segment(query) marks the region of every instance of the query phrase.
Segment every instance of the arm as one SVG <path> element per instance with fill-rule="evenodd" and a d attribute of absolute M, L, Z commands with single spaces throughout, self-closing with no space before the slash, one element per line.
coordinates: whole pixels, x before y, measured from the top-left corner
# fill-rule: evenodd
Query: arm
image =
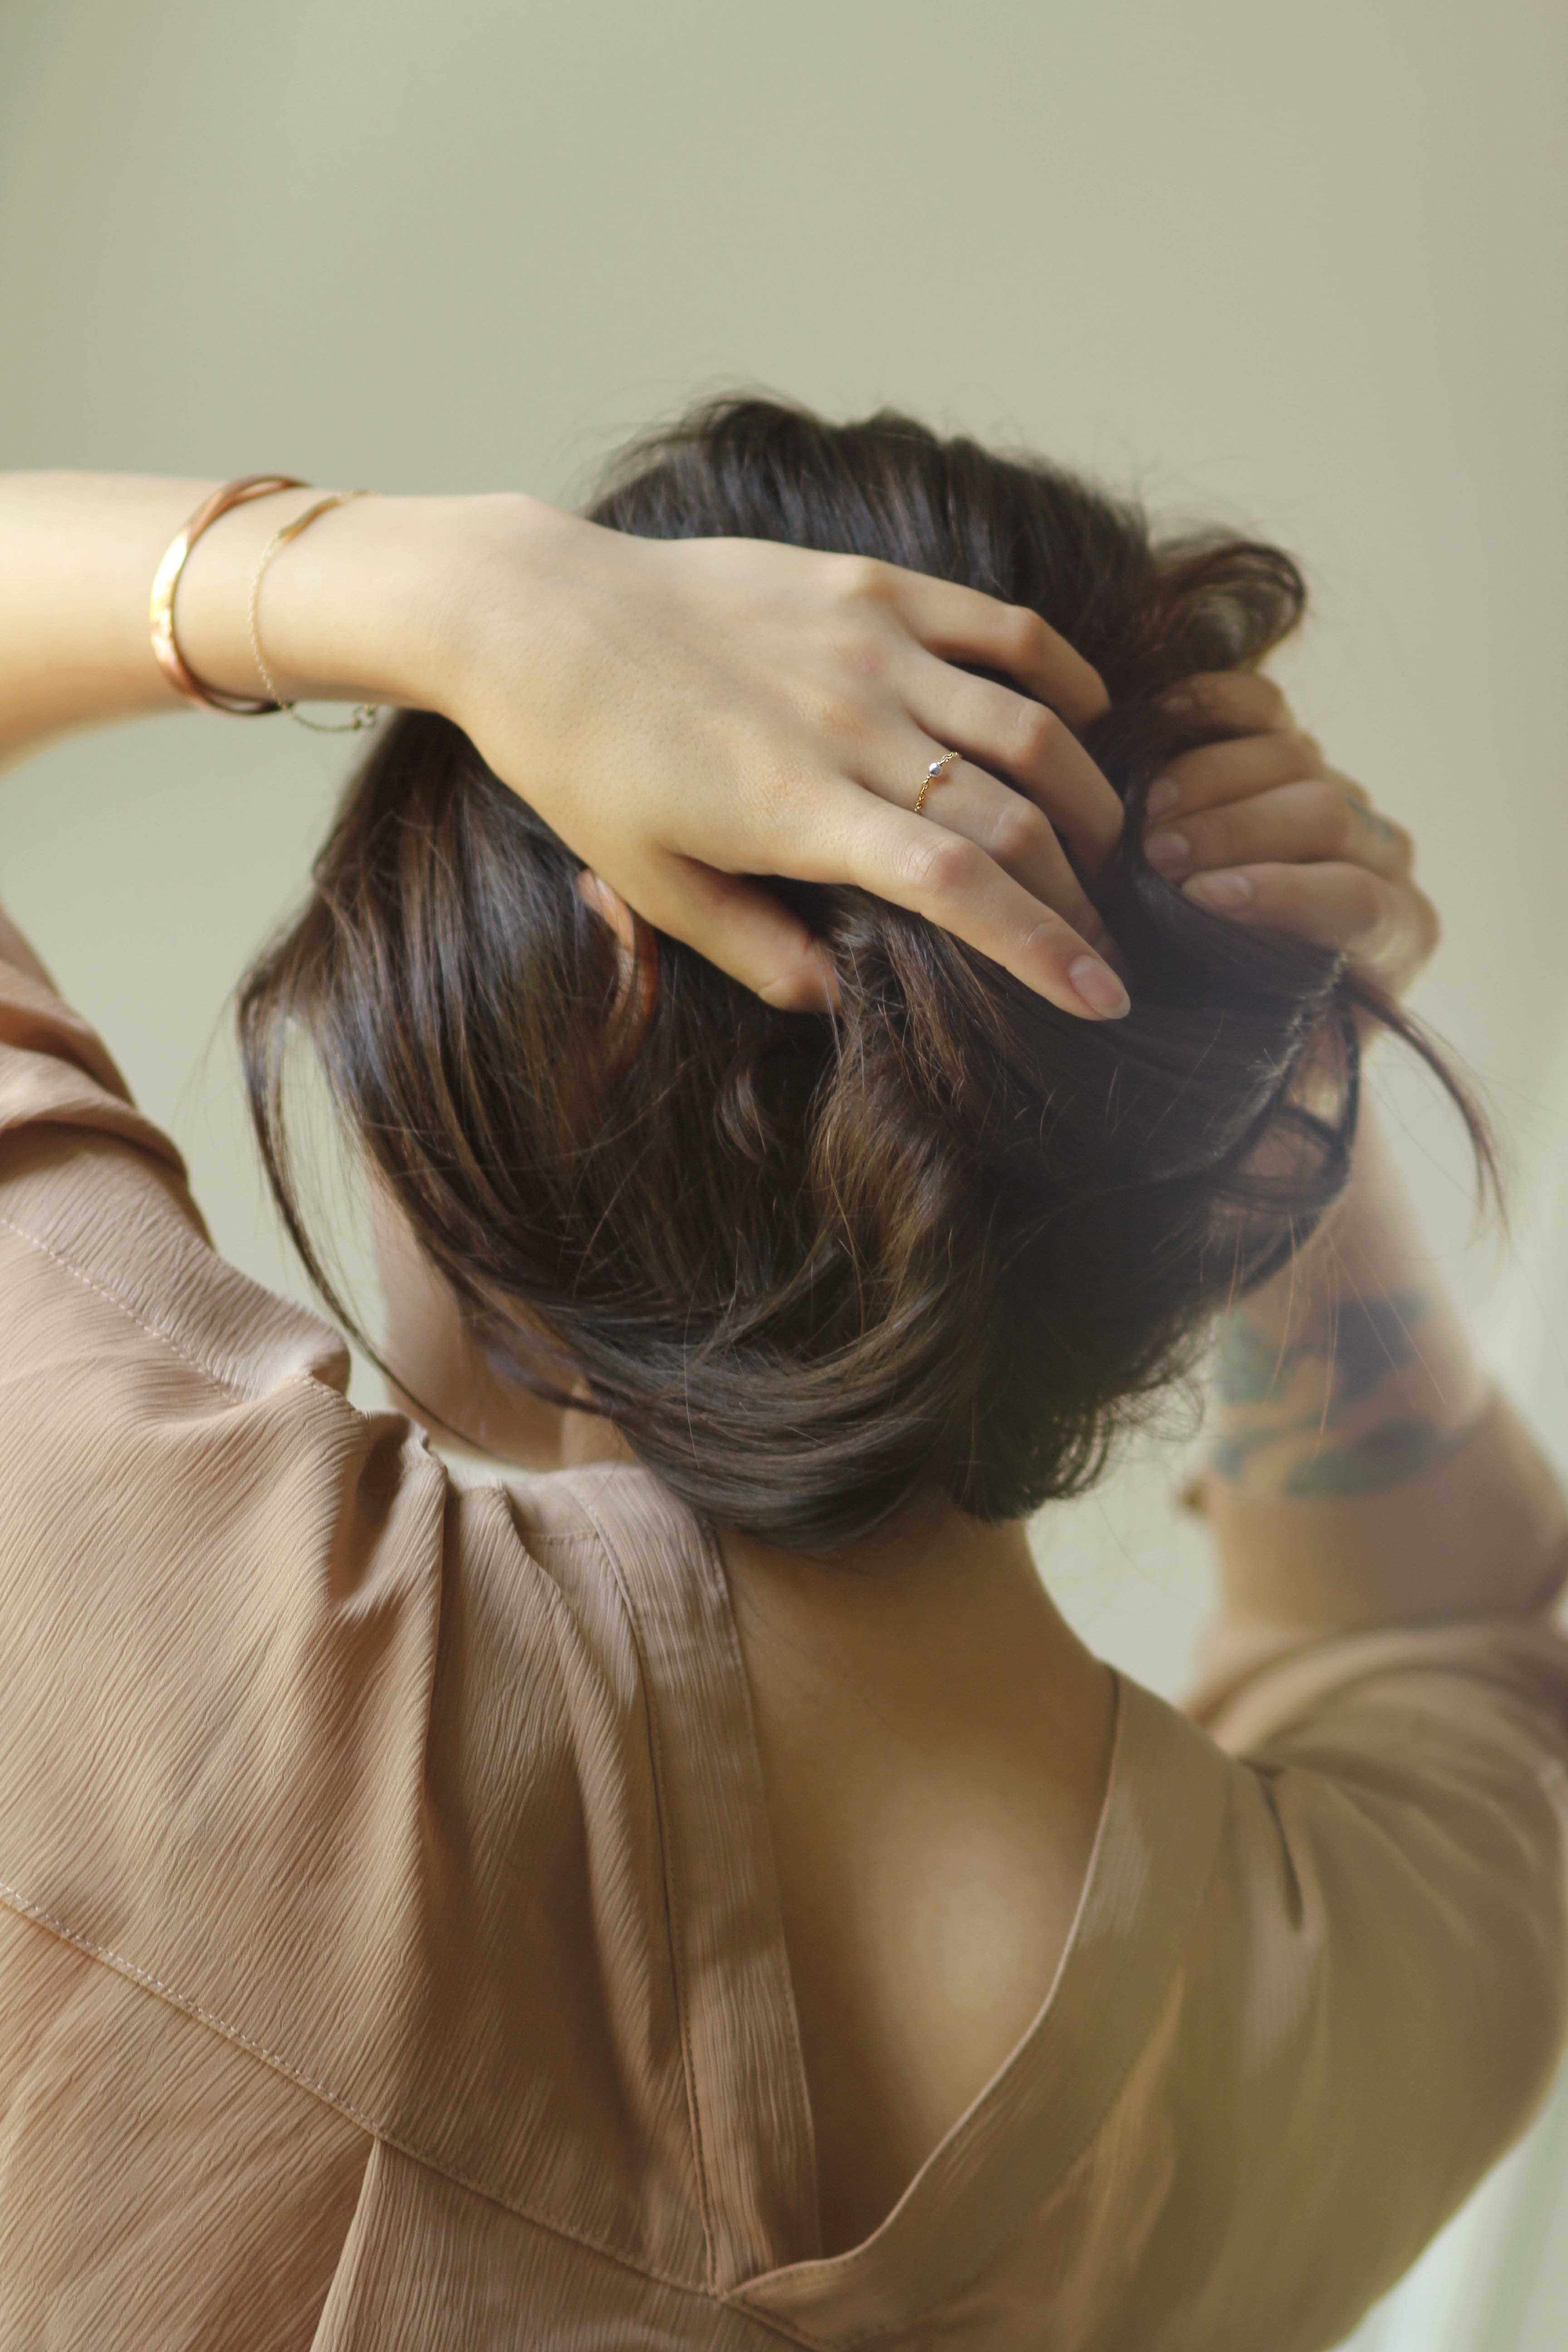
<path fill-rule="evenodd" d="M 164 550 L 214 484 L 198 480 L 55 474 L 0 478 L 0 764 L 10 765 L 68 731 L 189 707 L 168 686 L 152 655 L 147 610 L 152 578 Z M 348 595 L 332 594 L 334 571 L 342 572 L 347 530 L 301 543 L 282 599 L 268 599 L 268 644 L 286 675 L 285 692 L 335 697 L 356 680 L 378 698 L 397 699 L 400 685 L 411 684 L 422 635 L 408 596 L 369 599 L 370 553 L 396 554 L 399 501 L 388 501 L 380 514 L 354 518 L 353 529 L 363 577 Z M 247 613 L 250 579 L 267 539 L 311 502 L 311 493 L 294 490 L 237 509 L 205 535 L 190 556 L 176 612 L 182 646 L 199 676 L 227 691 L 260 691 L 248 642 Z"/>
<path fill-rule="evenodd" d="M 1403 1185 L 1390 1161 L 1374 1112 L 1363 1111 L 1351 1186 L 1325 1231 L 1309 1249 L 1225 1318 L 1215 1352 L 1213 1475 L 1230 1490 L 1260 1498 L 1359 1500 L 1421 1474 L 1444 1459 L 1481 1414 L 1487 1393 L 1483 1374 L 1453 1302 L 1419 1241 Z"/>
<path fill-rule="evenodd" d="M 1106 704 L 1096 673 L 1036 616 L 954 585 L 854 559 L 742 541 L 647 541 L 602 530 L 522 497 L 362 499 L 328 513 L 280 553 L 267 576 L 258 618 L 268 665 L 286 698 L 382 701 L 439 709 L 470 735 L 487 760 L 633 908 L 776 1003 L 814 1010 L 831 1001 L 834 982 L 805 929 L 752 875 L 853 882 L 941 923 L 1075 1014 L 1097 1018 L 1126 1009 L 1121 983 L 1086 942 L 1104 934 L 1066 851 L 1092 873 L 1120 834 L 1121 803 L 1071 731 Z M 59 475 L 0 478 L 0 765 L 71 730 L 181 707 L 152 659 L 148 593 L 162 552 L 212 484 Z M 198 541 L 179 589 L 175 623 L 196 676 L 232 692 L 258 690 L 247 631 L 250 585 L 268 538 L 319 495 L 304 489 L 259 499 L 226 515 Z M 911 809 L 927 762 L 946 745 L 969 756 L 943 780 L 941 825 Z M 1021 824 L 1019 797 L 971 761 L 1010 775 L 1046 819 Z M 1015 677 L 1022 694 L 953 667 L 959 662 Z"/>
<path fill-rule="evenodd" d="M 1494 1392 L 1425 1244 L 1373 1115 L 1365 1116 L 1350 1192 L 1313 1246 L 1225 1319 L 1214 1361 L 1214 1450 L 1203 1497 L 1218 1553 L 1226 1615 L 1232 1638 L 1272 1627 L 1330 1633 L 1384 1622 L 1535 1615 L 1550 1604 L 1568 1566 L 1568 1519 L 1559 1485 L 1508 1402 Z"/>
<path fill-rule="evenodd" d="M 1220 1559 L 1225 1617 L 1218 1649 L 1228 1664 L 1285 1638 L 1384 1623 L 1535 1615 L 1549 1605 L 1568 1567 L 1568 1517 L 1559 1485 L 1510 1407 L 1494 1393 L 1423 1239 L 1373 1114 L 1363 1113 L 1350 1191 L 1312 1245 L 1224 1320 L 1213 1367 L 1214 1452 L 1200 1493 Z M 1363 793 L 1325 766 L 1319 746 L 1295 730 L 1275 688 L 1260 678 L 1194 681 L 1219 721 L 1266 730 L 1179 760 L 1157 814 L 1184 848 L 1149 855 L 1202 903 L 1349 950 L 1391 989 L 1405 987 L 1436 945 L 1436 918 L 1411 878 L 1411 841 L 1370 808 Z M 1223 886 L 1237 877 L 1250 893 L 1239 907 Z"/>

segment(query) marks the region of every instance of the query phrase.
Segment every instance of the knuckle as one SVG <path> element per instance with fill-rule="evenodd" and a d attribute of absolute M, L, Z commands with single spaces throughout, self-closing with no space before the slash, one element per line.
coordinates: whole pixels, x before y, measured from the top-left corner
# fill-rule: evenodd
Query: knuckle
<path fill-rule="evenodd" d="M 1033 922 L 1021 942 L 1023 952 L 1027 955 L 1042 952 L 1059 956 L 1078 943 L 1069 925 L 1062 918 L 1047 911 Z"/>
<path fill-rule="evenodd" d="M 1303 782 L 1314 779 L 1321 767 L 1310 740 L 1291 724 L 1270 732 L 1271 761 L 1275 768 L 1277 782 Z"/>
<path fill-rule="evenodd" d="M 1239 853 L 1237 829 L 1227 811 L 1222 809 L 1191 814 L 1180 813 L 1175 821 L 1190 844 L 1194 866 L 1234 863 Z"/>
<path fill-rule="evenodd" d="M 1017 752 L 1021 763 L 1037 766 L 1049 758 L 1060 736 L 1062 723 L 1055 712 L 1038 703 L 1026 703 L 1016 711 L 1015 723 Z"/>
<path fill-rule="evenodd" d="M 1381 890 L 1374 877 L 1361 868 L 1352 871 L 1346 888 L 1345 900 L 1348 933 L 1353 938 L 1373 933 L 1382 922 L 1384 910 Z"/>
<path fill-rule="evenodd" d="M 1000 633 L 1003 647 L 1013 660 L 1026 663 L 1038 656 L 1047 642 L 1049 632 L 1042 617 L 1027 605 L 1013 604 L 1006 607 Z"/>
<path fill-rule="evenodd" d="M 1054 832 L 1046 816 L 1033 803 L 1015 794 L 999 809 L 991 829 L 990 849 L 993 856 L 1005 866 L 1026 863 L 1037 856 L 1054 842 Z"/>
<path fill-rule="evenodd" d="M 940 899 L 960 895 L 975 881 L 984 862 L 984 854 L 965 839 L 931 828 L 926 835 L 912 841 L 905 853 L 907 880 L 915 891 L 928 898 Z"/>
<path fill-rule="evenodd" d="M 775 975 L 758 984 L 754 992 L 772 1008 L 785 1013 L 813 1012 L 820 1008 L 822 992 L 820 983 L 809 971 L 795 968 Z"/>
<path fill-rule="evenodd" d="M 1353 803 L 1331 784 L 1320 783 L 1310 786 L 1308 809 L 1314 838 L 1331 855 L 1338 856 L 1349 850 L 1356 839 L 1359 814 Z"/>
<path fill-rule="evenodd" d="M 1390 845 L 1400 870 L 1406 875 L 1414 866 L 1415 850 L 1414 835 L 1405 825 L 1384 819 L 1391 838 Z"/>
<path fill-rule="evenodd" d="M 838 592 L 842 601 L 851 605 L 884 605 L 891 595 L 892 575 L 889 566 L 873 558 L 847 554 L 835 557 Z"/>

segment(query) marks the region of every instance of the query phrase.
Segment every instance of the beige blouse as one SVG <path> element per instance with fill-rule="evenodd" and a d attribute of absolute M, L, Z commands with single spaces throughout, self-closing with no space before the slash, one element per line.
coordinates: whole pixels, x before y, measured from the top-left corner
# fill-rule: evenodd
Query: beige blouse
<path fill-rule="evenodd" d="M 100 1044 L 33 979 L 0 968 L 0 2331 L 6 2352 L 498 2352 L 513 2347 L 1053 2347 L 1077 2352 L 1289 2352 L 1334 2342 L 1410 2260 L 1531 2112 L 1564 2029 L 1568 1652 L 1539 1625 L 1398 1631 L 1305 1646 L 1242 1682 L 1205 1728 L 1125 1681 L 1110 1792 L 1073 1937 L 1039 2019 L 868 2241 L 830 2260 L 818 2253 L 812 2134 L 742 1656 L 714 1546 L 644 1473 L 621 1467 L 460 1486 L 406 1420 L 350 1408 L 339 1340 L 212 1253 L 172 1147 L 134 1112 Z"/>

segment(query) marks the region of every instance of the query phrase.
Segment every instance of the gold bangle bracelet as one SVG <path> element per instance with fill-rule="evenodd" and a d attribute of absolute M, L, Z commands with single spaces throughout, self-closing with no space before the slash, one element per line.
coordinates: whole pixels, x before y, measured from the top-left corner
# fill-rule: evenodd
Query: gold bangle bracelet
<path fill-rule="evenodd" d="M 268 715 L 282 706 L 277 701 L 226 693 L 198 679 L 186 664 L 178 646 L 174 625 L 174 597 L 184 568 L 197 541 L 222 515 L 252 499 L 286 489 L 307 487 L 298 478 L 278 475 L 257 475 L 235 479 L 207 498 L 190 518 L 167 550 L 154 575 L 150 602 L 150 623 L 153 652 L 168 683 L 185 698 L 232 716 Z"/>

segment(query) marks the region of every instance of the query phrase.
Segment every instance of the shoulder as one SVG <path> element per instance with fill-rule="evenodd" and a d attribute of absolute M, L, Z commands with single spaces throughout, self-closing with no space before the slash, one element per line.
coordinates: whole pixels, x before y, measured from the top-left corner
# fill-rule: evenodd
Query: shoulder
<path fill-rule="evenodd" d="M 690 2158 L 660 1824 L 639 1649 L 602 1538 L 571 1482 L 454 1485 L 406 1423 L 360 1416 L 337 1398 L 265 1462 L 221 1423 L 248 1407 L 216 1402 L 205 1422 L 244 1500 L 156 1508 L 157 1542 L 132 1542 L 135 1575 L 113 1572 L 114 1532 L 64 1513 L 72 1554 L 51 1564 L 58 1608 L 23 1612 L 37 1630 L 0 1738 L 0 1879 L 4 1899 L 164 2000 L 208 2023 L 424 2165 L 503 2204 L 644 2259 L 650 2209 L 671 2232 L 659 2259 L 685 2264 Z"/>
<path fill-rule="evenodd" d="M 1068 1958 L 1041 2027 L 1041 2048 L 1058 2053 L 1039 2084 L 1056 2135 L 1068 2087 L 1089 2086 L 1058 2194 L 1081 2232 L 1117 2246 L 1116 2304 L 1127 2326 L 1167 2331 L 1179 2313 L 1184 2342 L 1281 2341 L 1336 2342 L 1399 2276 L 1527 2121 L 1552 2078 L 1568 2007 L 1568 1652 L 1551 1631 L 1516 1626 L 1398 1631 L 1300 1647 L 1233 1690 L 1211 1733 L 1134 1685 L 1124 1684 L 1117 1757 L 1096 1863 Z M 1127 2253 L 1125 2213 L 1142 2214 L 1137 2259 Z"/>
<path fill-rule="evenodd" d="M 1550 2084 L 1568 2022 L 1568 1646 L 1546 1626 L 1498 1624 L 1390 1630 L 1304 1646 L 1232 1693 L 1213 1725 L 1226 1747 L 1219 1837 L 1182 1970 L 1163 2098 L 1204 2127 L 1205 2194 L 1303 2310 L 1328 2294 L 1344 2327 L 1405 2268 L 1526 2125 Z M 1331 2277 L 1320 2261 L 1329 2230 L 1345 2262 Z"/>
<path fill-rule="evenodd" d="M 29 968 L 0 970 L 0 1649 L 7 1666 L 0 1733 L 0 1900 L 264 2060 L 382 2137 L 490 2197 L 644 2255 L 649 2210 L 664 2216 L 670 2263 L 689 2260 L 690 2147 L 647 1675 L 659 1636 L 658 1597 L 698 1566 L 690 1535 L 640 1472 L 462 1485 L 410 1422 L 347 1402 L 347 1350 L 317 1318 L 253 1285 L 213 1252 L 172 1145 L 135 1111 L 107 1054 Z"/>

